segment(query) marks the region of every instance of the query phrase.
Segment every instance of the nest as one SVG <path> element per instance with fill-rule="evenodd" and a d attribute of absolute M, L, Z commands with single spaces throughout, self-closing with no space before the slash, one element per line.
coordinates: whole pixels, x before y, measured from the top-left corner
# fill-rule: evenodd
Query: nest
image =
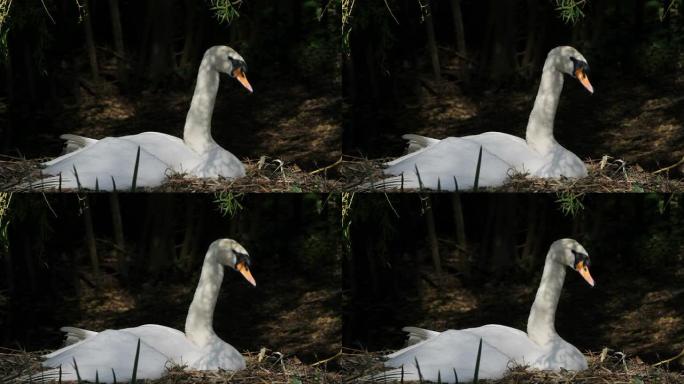
<path fill-rule="evenodd" d="M 244 354 L 247 365 L 246 369 L 237 372 L 223 371 L 188 371 L 179 366 L 170 366 L 166 375 L 159 380 L 145 380 L 144 383 L 157 384 L 184 383 L 234 383 L 238 384 L 249 383 L 280 383 L 284 384 L 299 383 L 339 383 L 343 380 L 339 373 L 326 370 L 327 360 L 309 365 L 303 363 L 296 357 L 287 357 L 280 353 L 264 349 L 258 352 L 248 352 Z M 27 352 L 0 348 L 0 382 L 7 383 L 17 382 L 16 378 L 25 376 L 33 373 L 39 376 L 41 371 L 40 356 L 49 351 Z"/>
<path fill-rule="evenodd" d="M 605 156 L 600 160 L 590 160 L 586 162 L 588 173 L 587 177 L 576 179 L 570 179 L 566 178 L 554 179 L 531 177 L 525 174 L 513 173 L 509 175 L 509 179 L 504 185 L 496 187 L 481 187 L 477 191 L 496 192 L 557 193 L 570 192 L 578 194 L 585 193 L 608 192 L 662 192 L 667 193 L 684 191 L 684 180 L 670 179 L 667 172 L 660 171 L 652 172 L 645 171 L 638 165 L 631 165 L 622 160 Z M 366 159 L 357 159 L 344 165 L 344 169 L 340 170 L 347 190 L 366 191 L 375 189 L 372 185 L 379 184 L 385 176 L 382 172 L 383 166 L 389 159 L 370 160 Z M 382 191 L 412 191 L 397 185 L 392 188 L 382 189 Z M 419 191 L 432 191 L 427 188 Z"/>
<path fill-rule="evenodd" d="M 166 182 L 162 186 L 151 188 L 137 188 L 136 191 L 155 192 L 180 192 L 184 193 L 203 192 L 213 192 L 229 190 L 236 193 L 269 192 L 329 192 L 341 188 L 340 182 L 326 178 L 328 167 L 308 173 L 304 171 L 295 164 L 289 164 L 277 159 L 269 159 L 264 156 L 257 160 L 243 160 L 247 176 L 237 179 L 227 179 L 223 178 L 207 179 L 191 177 L 184 174 L 169 174 Z M 39 165 L 47 159 L 34 159 L 30 160 L 12 159 L 8 161 L 0 161 L 0 190 L 25 192 L 34 190 L 38 191 L 59 192 L 59 185 L 45 185 L 40 182 L 41 174 Z M 61 191 L 70 191 L 65 189 Z"/>
<path fill-rule="evenodd" d="M 587 370 L 580 372 L 563 371 L 557 372 L 533 370 L 519 366 L 511 367 L 505 377 L 499 380 L 479 380 L 479 382 L 505 384 L 536 383 L 652 383 L 672 384 L 684 382 L 684 373 L 667 370 L 667 364 L 660 364 L 650 365 L 645 363 L 638 357 L 629 357 L 621 352 L 617 352 L 606 348 L 598 354 L 591 353 L 585 355 L 589 366 Z M 350 350 L 350 353 L 343 355 L 340 363 L 346 383 L 370 383 L 363 378 L 373 374 L 380 378 L 371 382 L 378 383 L 412 383 L 401 378 L 384 380 L 378 373 L 384 369 L 380 358 L 388 352 L 367 352 Z M 461 378 L 465 382 L 470 382 L 473 378 Z M 421 383 L 430 383 L 425 380 Z"/>

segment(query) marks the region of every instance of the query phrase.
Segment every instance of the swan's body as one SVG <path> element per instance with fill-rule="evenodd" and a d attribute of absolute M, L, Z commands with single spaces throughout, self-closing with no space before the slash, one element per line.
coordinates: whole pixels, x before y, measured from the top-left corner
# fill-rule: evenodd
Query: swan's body
<path fill-rule="evenodd" d="M 527 126 L 525 139 L 499 132 L 492 132 L 462 137 L 451 137 L 441 140 L 415 135 L 403 135 L 409 142 L 408 149 L 411 153 L 387 163 L 384 173 L 391 176 L 375 186 L 394 188 L 400 185 L 403 173 L 403 187 L 436 189 L 449 190 L 473 188 L 479 151 L 482 147 L 482 158 L 478 186 L 496 186 L 504 184 L 511 173 L 521 173 L 544 178 L 558 178 L 562 176 L 571 178 L 584 177 L 588 174 L 585 164 L 573 153 L 558 144 L 553 135 L 554 120 L 564 80 L 563 73 L 576 77 L 593 94 L 593 89 L 586 76 L 587 64 L 582 55 L 572 47 L 558 47 L 550 51 L 545 62 L 538 92 Z"/>
<path fill-rule="evenodd" d="M 481 327 L 440 332 L 410 327 L 404 328 L 409 334 L 409 343 L 414 344 L 387 356 L 386 366 L 394 369 L 375 376 L 377 380 L 387 375 L 392 378 L 398 377 L 403 366 L 405 380 L 419 380 L 415 362 L 417 358 L 423 380 L 437 382 L 438 376 L 443 383 L 455 383 L 454 369 L 460 382 L 472 380 L 476 363 L 478 344 L 482 338 L 482 353 L 480 363 L 479 379 L 498 379 L 503 377 L 512 365 L 528 366 L 535 369 L 557 371 L 563 368 L 568 370 L 579 371 L 587 368 L 586 359 L 578 349 L 564 340 L 556 333 L 554 323 L 555 313 L 564 279 L 566 265 L 575 268 L 593 286 L 593 281 L 588 270 L 589 260 L 585 250 L 579 243 L 570 239 L 562 239 L 553 243 L 547 255 L 542 279 L 528 318 L 527 333 L 510 327 L 499 325 L 486 325 Z"/>
<path fill-rule="evenodd" d="M 211 120 L 219 84 L 219 72 L 227 73 L 236 78 L 251 92 L 252 90 L 244 74 L 246 67 L 243 58 L 228 46 L 215 46 L 206 51 L 198 72 L 197 82 L 185 125 L 183 139 L 158 132 L 146 132 L 139 134 L 120 137 L 109 137 L 99 140 L 73 135 L 60 136 L 66 140 L 66 154 L 44 163 L 43 174 L 54 176 L 46 180 L 51 187 L 58 179 L 58 175 L 62 175 L 61 188 L 81 188 L 95 189 L 96 183 L 100 190 L 127 189 L 131 187 L 135 167 L 136 153 L 140 147 L 140 158 L 136 185 L 142 187 L 152 187 L 161 185 L 169 173 L 181 173 L 204 178 L 215 178 L 220 176 L 228 178 L 237 178 L 245 175 L 244 165 L 234 155 L 217 144 L 211 135 Z M 74 167 L 78 176 L 77 180 Z"/>
<path fill-rule="evenodd" d="M 130 380 L 133 369 L 133 363 L 138 339 L 141 345 L 138 366 L 137 378 L 156 379 L 164 375 L 168 363 L 183 365 L 192 370 L 214 370 L 221 369 L 233 371 L 244 369 L 245 361 L 241 354 L 233 347 L 219 338 L 213 330 L 212 322 L 214 309 L 223 277 L 223 265 L 230 266 L 241 272 L 249 282 L 255 284 L 248 267 L 249 259 L 243 247 L 233 240 L 221 239 L 212 243 L 205 257 L 199 282 L 187 316 L 184 333 L 172 328 L 151 324 L 130 328 L 97 332 L 71 327 L 61 328 L 67 335 L 66 342 L 67 346 L 44 356 L 46 360 L 42 363 L 44 367 L 55 368 L 62 367 L 62 380 L 76 380 L 76 373 L 73 367 L 73 359 L 77 363 L 80 376 L 83 380 L 95 381 L 96 371 L 100 382 L 114 382 L 113 369 L 118 382 Z M 53 378 L 57 370 L 52 369 L 49 373 Z M 42 375 L 34 375 L 34 380 Z"/>

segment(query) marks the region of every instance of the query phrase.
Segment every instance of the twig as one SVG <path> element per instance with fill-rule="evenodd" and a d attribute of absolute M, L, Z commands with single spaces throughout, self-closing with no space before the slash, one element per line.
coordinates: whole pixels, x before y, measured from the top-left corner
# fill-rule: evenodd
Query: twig
<path fill-rule="evenodd" d="M 332 164 L 319 169 L 313 171 L 308 174 L 313 175 L 314 175 L 320 172 L 322 172 L 334 167 L 343 163 L 343 156 L 340 156 L 340 157 L 337 161 Z"/>
<path fill-rule="evenodd" d="M 399 23 L 397 19 L 393 13 L 391 9 L 390 5 L 389 5 L 387 0 L 384 0 L 385 2 L 386 7 L 388 10 L 391 16 L 397 24 L 398 26 L 399 24 Z"/>
<path fill-rule="evenodd" d="M 684 347 L 681 352 L 678 355 L 668 359 L 661 361 L 657 363 L 653 364 L 653 367 L 669 363 L 676 360 L 680 358 L 684 358 Z"/>
<path fill-rule="evenodd" d="M 54 19 L 50 13 L 44 1 L 45 0 L 41 0 L 41 5 L 42 3 L 44 10 L 45 8 L 46 13 L 52 22 L 53 24 L 57 24 L 56 23 Z"/>
<path fill-rule="evenodd" d="M 323 364 L 324 364 L 337 358 L 343 355 L 343 353 L 341 349 L 336 353 L 336 354 L 331 357 L 328 358 L 317 362 L 310 365 L 313 367 Z"/>
<path fill-rule="evenodd" d="M 677 167 L 680 165 L 684 165 L 684 155 L 678 162 L 674 164 L 664 168 L 660 169 L 651 173 L 656 174 L 663 172 L 664 172 Z"/>

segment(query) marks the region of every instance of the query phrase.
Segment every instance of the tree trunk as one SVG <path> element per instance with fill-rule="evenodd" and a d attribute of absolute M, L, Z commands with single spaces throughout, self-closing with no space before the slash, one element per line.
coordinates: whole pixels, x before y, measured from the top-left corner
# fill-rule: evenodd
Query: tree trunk
<path fill-rule="evenodd" d="M 500 275 L 503 271 L 511 265 L 514 259 L 515 253 L 515 249 L 512 234 L 510 230 L 510 226 L 514 225 L 515 213 L 515 196 L 504 194 L 495 195 L 490 198 L 489 210 L 482 242 L 482 247 L 481 258 L 479 262 L 480 269 L 491 273 L 496 276 Z"/>
<path fill-rule="evenodd" d="M 90 206 L 89 196 L 86 194 L 83 198 L 82 213 L 83 215 L 87 247 L 90 258 L 93 274 L 93 279 L 96 289 L 99 290 L 101 283 L 99 261 L 97 253 L 96 244 L 94 233 L 92 216 Z"/>
<path fill-rule="evenodd" d="M 15 289 L 15 281 L 13 269 L 13 264 L 12 255 L 9 249 L 9 245 L 2 244 L 2 258 L 4 259 L 5 279 L 7 287 L 8 292 L 10 297 L 14 295 Z"/>
<path fill-rule="evenodd" d="M 467 53 L 464 28 L 461 7 L 461 0 L 451 0 L 452 17 L 454 25 L 455 40 L 458 53 L 463 57 L 467 57 Z M 468 63 L 463 60 L 460 66 L 461 71 L 461 80 L 467 83 L 469 79 Z"/>
<path fill-rule="evenodd" d="M 183 70 L 187 69 L 190 70 L 193 56 L 194 58 L 195 48 L 195 37 L 197 33 L 196 30 L 196 1 L 192 0 L 185 0 L 185 9 L 186 13 L 185 18 L 185 25 L 184 44 L 179 66 Z"/>
<path fill-rule="evenodd" d="M 434 268 L 437 275 L 440 276 L 442 272 L 442 270 L 439 249 L 435 226 L 435 222 L 432 207 L 432 200 L 429 194 L 421 197 L 424 202 L 424 214 L 426 221 L 428 235 L 428 239 L 430 246 L 432 259 Z"/>
<path fill-rule="evenodd" d="M 456 193 L 452 193 L 452 205 L 456 230 L 456 236 L 457 242 L 459 246 L 465 249 L 467 247 L 466 240 L 464 224 L 464 220 L 461 201 L 460 194 Z"/>
<path fill-rule="evenodd" d="M 538 38 L 537 36 L 538 26 L 538 3 L 534 0 L 527 0 L 527 7 L 528 18 L 527 23 L 527 35 L 523 57 L 521 61 L 520 66 L 524 72 L 524 76 L 528 78 L 531 77 L 534 72 L 534 67 L 536 47 Z"/>
<path fill-rule="evenodd" d="M 116 60 L 117 66 L 118 79 L 124 89 L 127 85 L 127 66 L 121 22 L 119 4 L 119 0 L 109 0 L 110 13 L 111 17 L 114 43 L 117 54 Z"/>
<path fill-rule="evenodd" d="M 14 95 L 12 61 L 11 53 L 7 53 L 4 65 L 5 89 L 7 100 L 7 115 L 6 113 L 7 120 L 4 126 L 6 127 L 2 131 L 2 136 L 0 144 L 0 148 L 3 153 L 8 153 L 11 146 L 12 146 L 13 128 L 15 105 L 16 101 Z"/>
<path fill-rule="evenodd" d="M 151 42 L 149 52 L 149 69 L 150 77 L 156 86 L 163 82 L 169 72 L 175 69 L 175 62 L 173 59 L 173 53 L 171 49 L 172 31 L 172 2 L 167 2 L 167 0 L 150 0 L 148 3 L 148 12 L 150 16 L 151 26 Z"/>
<path fill-rule="evenodd" d="M 182 245 L 179 254 L 179 261 L 181 268 L 185 272 L 189 271 L 193 266 L 193 261 L 191 251 L 195 246 L 196 239 L 195 232 L 196 222 L 194 213 L 197 208 L 193 198 L 188 194 L 185 198 L 186 211 L 185 216 L 185 227 Z"/>
<path fill-rule="evenodd" d="M 412 0 L 402 0 L 403 22 L 401 30 L 404 33 L 403 38 L 403 55 L 409 66 L 410 73 L 420 73 L 419 68 L 419 58 L 416 54 L 417 48 L 416 37 L 419 33 L 414 7 L 416 3 Z M 420 95 L 420 80 L 419 76 L 408 76 L 408 85 L 411 90 L 413 95 Z"/>
<path fill-rule="evenodd" d="M 425 6 L 426 6 L 427 13 L 424 18 L 424 23 L 426 28 L 427 38 L 427 46 L 432 66 L 433 74 L 435 80 L 441 80 L 441 71 L 440 67 L 438 50 L 436 42 L 434 27 L 433 22 L 431 0 L 426 0 Z"/>
<path fill-rule="evenodd" d="M 30 104 L 24 106 L 29 110 L 28 112 L 30 113 L 31 106 L 38 101 L 38 92 L 36 78 L 35 61 L 33 55 L 33 49 L 34 49 L 29 41 L 24 41 L 23 52 L 24 66 L 25 76 L 25 88 L 29 97 Z"/>
<path fill-rule="evenodd" d="M 91 13 L 90 0 L 84 0 L 84 5 L 86 12 L 83 21 L 85 32 L 86 42 L 86 46 L 88 54 L 91 71 L 91 75 L 94 82 L 98 83 L 100 81 L 96 50 L 94 41 L 92 25 L 91 20 Z"/>
<path fill-rule="evenodd" d="M 24 260 L 26 268 L 30 292 L 37 292 L 37 287 L 36 282 L 37 282 L 35 270 L 35 264 L 33 254 L 32 244 L 31 239 L 29 233 L 23 232 L 24 252 Z"/>
<path fill-rule="evenodd" d="M 464 219 L 461 200 L 459 193 L 452 193 L 452 205 L 456 234 L 456 238 L 459 249 L 458 268 L 467 280 L 470 276 L 470 269 L 471 265 L 467 259 L 467 244 L 466 240 Z"/>
<path fill-rule="evenodd" d="M 160 194 L 155 196 L 156 216 L 154 222 L 152 235 L 150 239 L 150 261 L 148 273 L 157 277 L 161 275 L 170 263 L 170 261 L 175 259 L 175 251 L 173 243 L 172 222 L 173 206 L 173 196 L 170 194 Z"/>
<path fill-rule="evenodd" d="M 124 238 L 121 213 L 118 195 L 115 191 L 109 194 L 110 205 L 112 213 L 112 220 L 115 243 L 116 247 L 114 251 L 114 254 L 117 260 L 118 267 L 118 271 L 123 281 L 127 281 L 128 273 L 128 264 Z"/>
<path fill-rule="evenodd" d="M 484 43 L 483 58 L 481 64 L 482 69 L 486 71 L 485 75 L 497 82 L 502 82 L 510 77 L 516 70 L 515 49 L 515 27 L 514 23 L 515 9 L 513 0 L 490 0 L 489 4 L 490 10 Z"/>
<path fill-rule="evenodd" d="M 197 225 L 196 224 L 195 234 L 189 256 L 195 259 L 203 258 L 206 250 L 201 249 L 201 240 L 200 234 L 204 234 L 206 219 L 205 219 L 207 207 L 205 203 L 200 203 L 199 207 L 196 211 L 197 215 L 196 221 Z"/>
<path fill-rule="evenodd" d="M 520 264 L 526 272 L 533 272 L 537 267 L 537 258 L 541 255 L 540 250 L 542 245 L 541 242 L 545 235 L 546 219 L 546 205 L 544 201 L 540 201 L 534 196 L 530 195 L 528 199 L 528 224 L 525 242 L 520 257 Z"/>

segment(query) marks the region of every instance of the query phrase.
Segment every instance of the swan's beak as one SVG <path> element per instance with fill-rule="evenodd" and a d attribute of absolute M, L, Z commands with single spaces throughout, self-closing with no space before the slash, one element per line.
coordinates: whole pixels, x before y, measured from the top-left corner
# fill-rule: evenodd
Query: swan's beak
<path fill-rule="evenodd" d="M 253 91 L 252 87 L 248 81 L 246 76 L 242 69 L 238 68 L 233 72 L 233 76 L 251 93 L 253 93 Z"/>
<path fill-rule="evenodd" d="M 238 262 L 236 265 L 236 269 L 242 274 L 244 278 L 248 281 L 254 286 L 256 286 L 256 282 L 251 273 L 245 262 Z"/>
<path fill-rule="evenodd" d="M 594 92 L 593 86 L 591 84 L 586 74 L 582 68 L 577 68 L 575 71 L 575 76 L 580 82 L 589 92 L 593 94 Z"/>
<path fill-rule="evenodd" d="M 595 283 L 589 271 L 589 268 L 585 265 L 583 261 L 581 261 L 576 265 L 576 269 L 579 273 L 587 282 L 589 284 L 593 287 Z"/>

